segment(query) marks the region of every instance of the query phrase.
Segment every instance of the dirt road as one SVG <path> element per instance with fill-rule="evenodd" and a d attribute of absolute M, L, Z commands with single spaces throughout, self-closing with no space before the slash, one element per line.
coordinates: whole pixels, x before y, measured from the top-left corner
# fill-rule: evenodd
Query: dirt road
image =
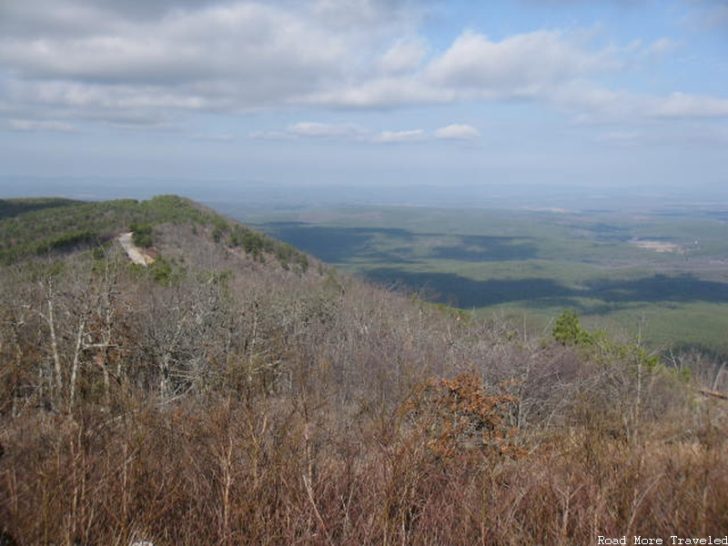
<path fill-rule="evenodd" d="M 120 235 L 118 239 L 131 261 L 136 264 L 141 265 L 146 267 L 154 262 L 154 259 L 133 243 L 133 232 L 128 232 Z"/>

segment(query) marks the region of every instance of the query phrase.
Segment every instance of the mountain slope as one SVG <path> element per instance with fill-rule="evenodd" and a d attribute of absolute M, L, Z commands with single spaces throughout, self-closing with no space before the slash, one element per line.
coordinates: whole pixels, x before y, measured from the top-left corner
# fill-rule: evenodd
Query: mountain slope
<path fill-rule="evenodd" d="M 684 376 L 635 345 L 623 346 L 581 328 L 575 316 L 567 315 L 557 324 L 556 339 L 527 339 L 509 325 L 430 305 L 344 276 L 288 247 L 186 200 L 169 196 L 144 202 L 122 201 L 99 203 L 44 202 L 2 203 L 9 212 L 0 224 L 7 265 L 0 267 L 0 532 L 22 544 L 189 544 L 589 544 L 597 534 L 662 536 L 719 533 L 728 525 L 728 465 L 724 401 L 695 396 Z M 153 250 L 157 258 L 150 267 L 134 266 L 115 237 L 131 228 L 138 245 Z"/>
<path fill-rule="evenodd" d="M 208 209 L 183 198 L 169 195 L 156 197 L 147 201 L 121 200 L 98 202 L 85 202 L 57 199 L 34 199 L 0 200 L 0 263 L 8 264 L 33 255 L 39 256 L 95 246 L 111 241 L 115 236 L 128 229 L 149 232 L 150 238 L 152 228 L 164 225 L 191 225 L 207 229 L 215 241 L 225 244 L 232 248 L 240 248 L 259 260 L 266 254 L 275 256 L 282 265 L 303 269 L 307 268 L 307 257 L 286 244 L 274 240 L 260 233 L 228 220 Z M 146 246 L 152 246 L 151 238 Z"/>

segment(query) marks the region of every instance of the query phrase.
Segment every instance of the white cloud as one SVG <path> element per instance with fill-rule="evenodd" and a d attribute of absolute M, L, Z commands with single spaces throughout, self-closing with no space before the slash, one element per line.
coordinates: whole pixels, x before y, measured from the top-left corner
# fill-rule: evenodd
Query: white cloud
<path fill-rule="evenodd" d="M 422 129 L 385 130 L 375 131 L 351 124 L 335 124 L 316 122 L 300 122 L 291 125 L 282 131 L 259 131 L 250 133 L 249 138 L 261 140 L 312 139 L 383 144 L 432 141 L 433 139 L 444 140 L 470 140 L 480 137 L 479 132 L 474 127 L 464 124 L 453 124 L 430 131 Z"/>
<path fill-rule="evenodd" d="M 235 137 L 231 134 L 226 133 L 212 134 L 207 134 L 204 133 L 200 134 L 194 134 L 190 136 L 191 141 L 192 140 L 204 142 L 219 143 L 227 143 L 235 141 Z"/>
<path fill-rule="evenodd" d="M 315 92 L 303 100 L 317 104 L 364 108 L 369 107 L 394 107 L 399 105 L 445 103 L 472 100 L 534 99 L 547 100 L 560 89 L 600 71 L 614 70 L 620 66 L 612 50 L 590 51 L 580 46 L 577 39 L 568 39 L 562 32 L 542 31 L 515 35 L 500 41 L 492 41 L 482 34 L 466 30 L 445 50 L 421 67 L 423 52 L 407 54 L 399 50 L 397 45 L 379 60 L 382 74 Z M 395 58 L 410 56 L 411 69 L 402 71 L 384 70 L 381 66 L 382 60 L 391 54 Z"/>
<path fill-rule="evenodd" d="M 274 100 L 284 100 L 292 94 L 312 89 L 320 77 L 339 70 L 349 45 L 343 36 L 332 33 L 291 12 L 259 3 L 237 3 L 208 7 L 193 11 L 172 12 L 161 19 L 141 22 L 125 21 L 106 33 L 75 36 L 53 36 L 11 37 L 0 40 L 0 61 L 21 74 L 36 78 L 69 80 L 91 86 L 120 84 L 145 86 L 156 85 L 177 88 L 188 86 L 187 93 L 202 89 L 212 97 L 234 84 L 234 96 L 243 104 L 261 104 Z"/>
<path fill-rule="evenodd" d="M 403 75 L 396 77 L 381 77 L 364 80 L 353 84 L 346 84 L 342 87 L 336 86 L 330 89 L 325 89 L 301 98 L 302 103 L 331 107 L 360 108 L 389 108 L 419 104 L 432 104 L 453 102 L 459 99 L 458 92 L 444 87 L 436 87 L 425 83 L 416 75 Z"/>
<path fill-rule="evenodd" d="M 728 117 L 728 99 L 718 98 L 707 96 L 702 96 L 680 93 L 674 93 L 666 97 L 653 100 L 648 110 L 648 114 L 660 118 L 707 118 Z"/>
<path fill-rule="evenodd" d="M 333 124 L 313 122 L 301 122 L 290 126 L 287 130 L 287 133 L 294 136 L 305 137 L 330 138 L 354 137 L 363 133 L 363 130 L 353 125 L 345 124 Z"/>
<path fill-rule="evenodd" d="M 728 99 L 724 98 L 682 93 L 674 93 L 664 96 L 640 94 L 620 90 L 616 91 L 597 85 L 580 82 L 573 85 L 566 86 L 554 93 L 550 100 L 562 110 L 573 114 L 572 118 L 577 124 L 592 125 L 606 124 L 628 126 L 645 122 L 653 122 L 716 120 L 728 117 Z"/>
<path fill-rule="evenodd" d="M 480 95 L 533 96 L 552 86 L 584 76 L 594 71 L 615 68 L 618 64 L 604 51 L 592 53 L 567 40 L 562 33 L 553 31 L 540 31 L 515 35 L 498 42 L 492 41 L 482 34 L 466 31 L 458 37 L 449 49 L 431 63 L 427 70 L 427 78 L 431 81 L 442 85 L 473 90 Z"/>
<path fill-rule="evenodd" d="M 16 131 L 40 131 L 63 132 L 73 132 L 77 130 L 72 124 L 59 121 L 45 120 L 12 119 L 11 119 L 8 123 L 9 128 Z"/>
<path fill-rule="evenodd" d="M 10 0 L 0 20 L 0 79 L 6 79 L 6 86 L 0 86 L 0 98 L 18 110 L 45 107 L 47 116 L 100 118 L 134 114 L 156 118 L 186 110 L 224 111 L 231 112 L 290 104 L 344 78 L 351 68 L 351 51 L 362 51 L 367 58 L 373 56 L 381 33 L 359 29 L 337 29 L 316 18 L 312 7 L 306 4 L 271 4 L 262 2 L 238 1 L 225 4 L 188 3 L 187 9 L 165 10 L 140 7 L 128 13 L 110 1 L 55 0 L 51 2 Z"/>
<path fill-rule="evenodd" d="M 309 138 L 327 140 L 361 140 L 367 138 L 368 132 L 364 129 L 354 124 L 336 123 L 329 123 L 305 121 L 296 123 L 289 126 L 283 130 L 277 130 L 255 131 L 250 133 L 247 137 L 257 140 L 279 140 L 302 139 Z"/>
<path fill-rule="evenodd" d="M 417 24 L 425 15 L 426 11 L 423 9 L 426 3 L 421 0 L 311 0 L 312 11 L 316 18 L 324 22 L 329 26 L 349 31 L 355 28 L 366 28 L 373 31 L 392 25 L 399 26 L 403 23 L 407 26 Z"/>
<path fill-rule="evenodd" d="M 497 42 L 473 32 L 462 33 L 449 48 L 425 64 L 429 45 L 417 35 L 418 3 L 404 0 L 318 0 L 308 3 L 239 0 L 221 4 L 208 2 L 113 2 L 109 0 L 70 0 L 36 1 L 10 0 L 0 29 L 0 71 L 12 75 L 7 98 L 19 108 L 43 105 L 55 115 L 93 119 L 123 116 L 160 118 L 173 111 L 196 110 L 231 112 L 296 104 L 370 108 L 422 103 L 442 103 L 473 98 L 498 98 L 537 93 L 540 89 L 604 66 L 606 54 L 584 51 L 558 32 L 539 32 L 516 35 Z"/>
<path fill-rule="evenodd" d="M 667 37 L 646 45 L 595 47 L 586 32 L 545 30 L 516 34 L 497 40 L 475 31 L 463 31 L 451 44 L 438 51 L 418 34 L 424 3 L 411 0 L 314 0 L 310 2 L 241 0 L 0 0 L 0 108 L 7 119 L 49 119 L 70 124 L 86 120 L 142 127 L 168 126 L 187 112 L 231 113 L 312 106 L 327 108 L 394 108 L 413 105 L 500 100 L 532 100 L 554 105 L 581 121 L 728 117 L 728 98 L 679 94 L 646 97 L 600 83 L 610 73 L 630 64 L 625 61 L 663 54 L 676 45 Z M 297 124 L 284 131 L 253 134 L 253 138 L 325 137 L 376 140 L 383 143 L 426 137 L 409 135 L 413 131 L 386 131 L 376 135 L 363 135 L 357 127 L 319 124 Z M 441 133 L 456 135 L 456 129 Z"/>
<path fill-rule="evenodd" d="M 638 131 L 608 131 L 597 135 L 595 140 L 600 143 L 602 143 L 620 146 L 633 146 L 639 143 L 643 136 Z"/>
<path fill-rule="evenodd" d="M 552 91 L 547 99 L 563 111 L 573 114 L 577 122 L 584 123 L 603 122 L 607 120 L 617 120 L 621 121 L 635 116 L 635 97 L 627 93 L 610 89 L 603 86 L 583 81 L 575 81 L 564 85 Z"/>
<path fill-rule="evenodd" d="M 461 124 L 452 124 L 436 129 L 434 133 L 436 138 L 448 140 L 471 140 L 479 138 L 480 134 L 478 130 L 471 125 Z"/>
<path fill-rule="evenodd" d="M 253 131 L 248 134 L 248 138 L 255 140 L 289 140 L 295 137 L 286 131 L 266 130 L 264 131 Z"/>
<path fill-rule="evenodd" d="M 412 130 L 388 131 L 383 131 L 373 136 L 372 141 L 379 143 L 397 143 L 421 141 L 427 138 L 427 135 L 425 131 L 421 129 L 416 129 Z"/>
<path fill-rule="evenodd" d="M 728 4 L 723 0 L 691 0 L 691 3 L 698 8 L 697 13 L 693 15 L 693 22 L 697 24 L 701 30 L 712 29 L 716 29 L 725 31 L 728 27 Z"/>
<path fill-rule="evenodd" d="M 674 51 L 677 46 L 677 43 L 670 39 L 665 37 L 663 37 L 656 40 L 649 45 L 645 50 L 646 54 L 652 56 L 658 56 L 666 54 Z"/>
<path fill-rule="evenodd" d="M 400 40 L 390 47 L 378 61 L 377 65 L 380 70 L 387 74 L 395 74 L 413 71 L 419 67 L 427 53 L 427 47 L 425 42 L 419 38 L 412 40 Z"/>

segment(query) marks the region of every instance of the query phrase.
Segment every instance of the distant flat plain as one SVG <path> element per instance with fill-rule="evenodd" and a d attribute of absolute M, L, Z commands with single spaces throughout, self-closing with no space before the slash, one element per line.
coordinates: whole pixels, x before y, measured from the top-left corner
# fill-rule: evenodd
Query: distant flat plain
<path fill-rule="evenodd" d="M 695 348 L 728 356 L 728 212 L 721 210 L 662 210 L 648 213 L 589 210 L 574 212 L 561 209 L 498 210 L 401 206 L 358 206 L 256 212 L 248 210 L 238 218 L 331 264 L 384 285 L 415 291 L 426 299 L 525 324 L 533 332 L 548 331 L 550 322 L 564 309 L 575 309 L 588 326 L 605 330 L 622 339 L 638 337 L 653 348 L 662 350 Z"/>

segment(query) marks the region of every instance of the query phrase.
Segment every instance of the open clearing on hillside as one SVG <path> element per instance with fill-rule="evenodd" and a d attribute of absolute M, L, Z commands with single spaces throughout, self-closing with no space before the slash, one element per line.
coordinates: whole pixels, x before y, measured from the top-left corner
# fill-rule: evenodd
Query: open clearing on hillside
<path fill-rule="evenodd" d="M 669 242 L 654 240 L 632 240 L 629 244 L 645 249 L 654 251 L 660 253 L 680 253 L 683 252 L 682 246 Z"/>
<path fill-rule="evenodd" d="M 140 265 L 145 267 L 154 263 L 155 259 L 133 243 L 133 232 L 127 232 L 122 234 L 118 238 L 118 240 L 127 254 L 130 260 L 135 264 Z"/>

